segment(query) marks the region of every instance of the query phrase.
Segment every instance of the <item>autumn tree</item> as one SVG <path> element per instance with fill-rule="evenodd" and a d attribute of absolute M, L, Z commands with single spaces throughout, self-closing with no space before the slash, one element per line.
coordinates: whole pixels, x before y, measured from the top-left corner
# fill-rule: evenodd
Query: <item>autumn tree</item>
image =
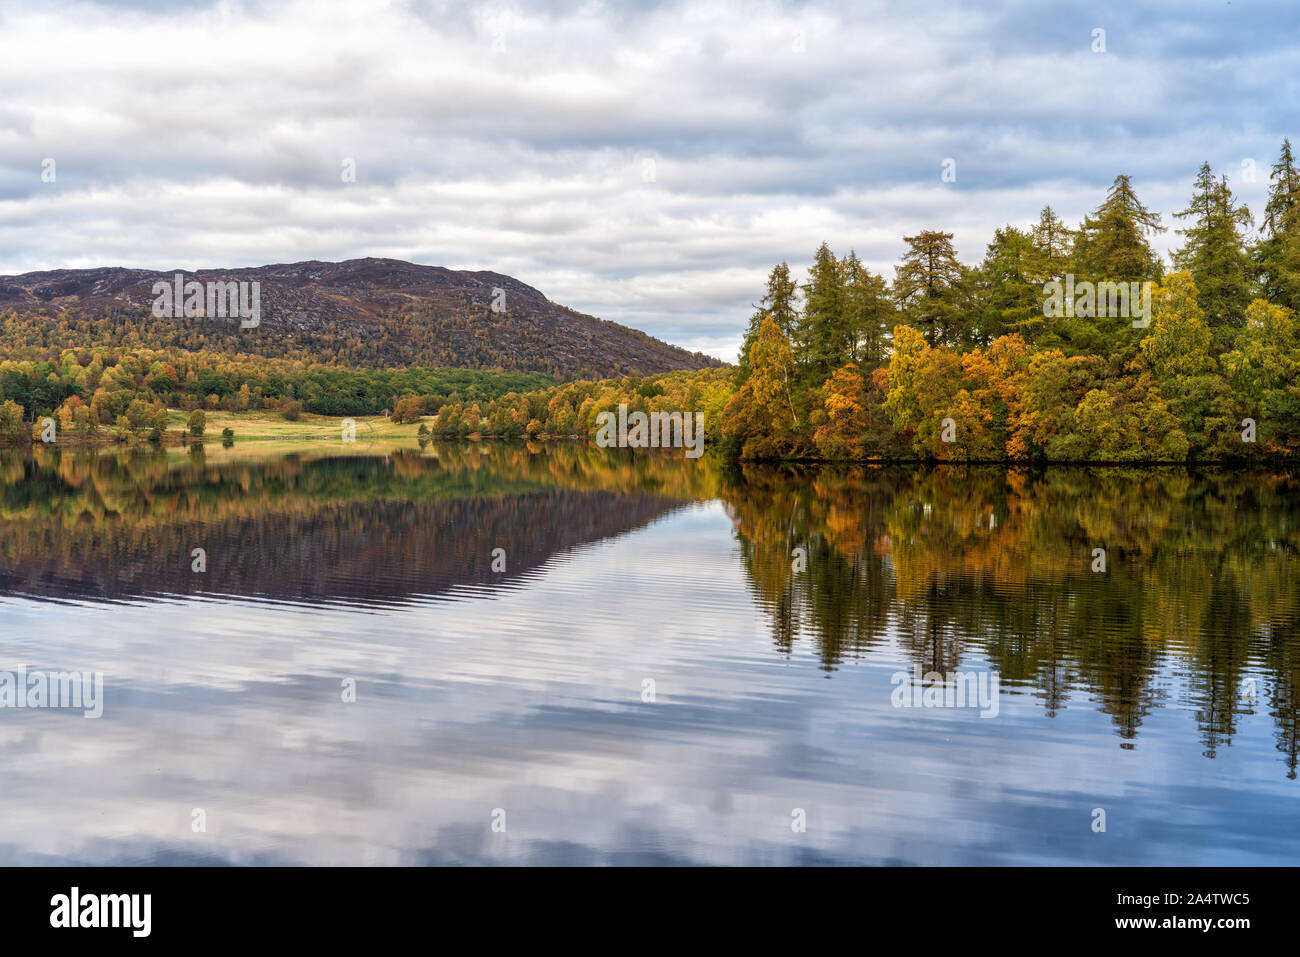
<path fill-rule="evenodd" d="M 909 326 L 897 326 L 894 331 L 894 351 L 889 369 L 889 384 L 883 407 L 895 429 L 910 441 L 911 451 L 926 458 L 944 458 L 947 444 L 943 440 L 945 426 L 943 420 L 952 417 L 962 389 L 961 356 L 954 351 L 943 347 L 931 347 L 919 331 Z"/>
<path fill-rule="evenodd" d="M 1222 355 L 1221 360 L 1232 403 L 1232 424 L 1240 424 L 1240 419 L 1249 418 L 1256 422 L 1258 444 L 1276 453 L 1300 449 L 1300 323 L 1290 309 L 1257 298 L 1248 306 L 1244 328 L 1238 332 L 1234 349 Z"/>
<path fill-rule="evenodd" d="M 1170 275 L 1154 290 L 1152 323 L 1149 333 L 1141 342 L 1141 350 L 1162 399 L 1195 449 L 1202 448 L 1223 432 L 1226 390 L 1211 351 L 1212 336 L 1198 301 L 1198 291 L 1192 275 L 1185 270 Z"/>
<path fill-rule="evenodd" d="M 859 369 L 854 363 L 848 363 L 833 374 L 821 388 L 821 420 L 813 435 L 813 441 L 822 456 L 831 459 L 859 459 L 865 456 L 868 421 L 866 385 Z"/>
<path fill-rule="evenodd" d="M 400 424 L 418 421 L 424 413 L 424 404 L 421 398 L 417 396 L 400 396 L 395 400 L 390 418 L 393 423 Z"/>
<path fill-rule="evenodd" d="M 1059 349 L 1037 351 L 1029 356 L 1019 383 L 1019 414 L 1011 424 L 1012 434 L 1009 440 L 1009 453 L 1015 458 L 1077 459 L 1085 457 L 1083 446 L 1074 434 L 1075 411 L 1083 395 L 1089 390 L 1096 378 L 1088 357 L 1068 357 Z"/>
<path fill-rule="evenodd" d="M 23 408 L 11 399 L 6 399 L 0 406 L 0 438 L 9 439 L 17 439 L 23 435 L 24 413 Z"/>
<path fill-rule="evenodd" d="M 799 422 L 793 396 L 795 369 L 791 345 L 773 319 L 763 320 L 751 353 L 751 375 L 729 401 L 723 414 L 723 432 L 730 446 L 743 458 L 777 458 L 793 453 L 799 444 L 796 432 Z"/>

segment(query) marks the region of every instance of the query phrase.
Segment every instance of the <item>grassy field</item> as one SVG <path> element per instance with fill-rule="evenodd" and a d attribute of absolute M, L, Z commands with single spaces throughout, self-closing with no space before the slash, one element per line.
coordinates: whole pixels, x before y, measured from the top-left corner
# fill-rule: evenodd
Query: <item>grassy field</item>
<path fill-rule="evenodd" d="M 343 442 L 343 418 L 303 413 L 297 421 L 287 421 L 279 413 L 207 411 L 203 444 L 207 457 L 241 458 L 283 454 L 287 452 L 311 452 L 328 450 L 330 454 L 384 454 L 400 449 L 419 451 L 417 436 L 420 422 L 396 424 L 382 416 L 352 416 L 356 425 L 354 442 Z M 170 410 L 171 432 L 185 432 L 188 413 Z M 234 445 L 228 449 L 222 446 L 222 431 L 227 428 L 234 432 Z M 169 447 L 177 455 L 187 454 L 183 448 Z"/>

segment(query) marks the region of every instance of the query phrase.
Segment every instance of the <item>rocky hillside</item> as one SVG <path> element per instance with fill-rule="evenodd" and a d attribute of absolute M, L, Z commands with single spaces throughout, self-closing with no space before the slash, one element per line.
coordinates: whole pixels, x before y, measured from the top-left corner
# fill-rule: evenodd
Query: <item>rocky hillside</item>
<path fill-rule="evenodd" d="M 633 329 L 577 312 L 548 300 L 540 291 L 511 277 L 488 271 L 469 272 L 387 259 L 368 258 L 334 263 L 314 261 L 258 267 L 185 272 L 185 281 L 259 281 L 261 322 L 256 328 L 241 328 L 238 319 L 153 317 L 154 282 L 171 281 L 176 271 L 107 268 L 37 272 L 0 277 L 0 358 L 19 358 L 56 349 L 95 346 L 204 349 L 358 366 L 393 367 L 413 365 L 503 369 L 540 372 L 563 377 L 606 377 L 722 365 L 717 359 L 680 349 Z"/>

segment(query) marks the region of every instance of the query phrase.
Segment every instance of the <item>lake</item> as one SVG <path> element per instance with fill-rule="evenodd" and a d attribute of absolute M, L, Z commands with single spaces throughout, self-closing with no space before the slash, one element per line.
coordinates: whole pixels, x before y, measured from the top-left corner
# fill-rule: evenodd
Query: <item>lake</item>
<path fill-rule="evenodd" d="M 245 447 L 194 454 L 50 451 L 0 453 L 0 672 L 102 672 L 101 717 L 74 707 L 1 707 L 0 864 L 1293 864 L 1300 851 L 1300 722 L 1300 482 L 1294 474 L 1239 471 L 878 467 L 729 469 L 715 460 L 568 445 L 459 444 L 344 457 L 315 442 L 298 454 L 259 458 Z"/>

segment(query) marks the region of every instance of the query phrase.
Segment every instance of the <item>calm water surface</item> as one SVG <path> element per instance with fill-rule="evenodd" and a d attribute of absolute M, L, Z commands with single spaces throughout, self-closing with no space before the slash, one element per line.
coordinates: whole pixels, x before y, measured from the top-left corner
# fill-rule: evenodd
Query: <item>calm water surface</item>
<path fill-rule="evenodd" d="M 103 671 L 104 716 L 90 721 L 74 710 L 1 709 L 0 863 L 623 864 L 1289 864 L 1300 860 L 1300 561 L 1300 480 L 1259 472 L 987 469 L 725 470 L 715 463 L 566 447 L 459 445 L 382 457 L 297 456 L 253 462 L 213 449 L 205 456 L 47 453 L 0 455 L 0 668 Z M 894 707 L 895 673 L 989 673 L 1001 679 L 996 710 Z M 207 551 L 207 572 L 192 571 L 196 547 Z"/>

